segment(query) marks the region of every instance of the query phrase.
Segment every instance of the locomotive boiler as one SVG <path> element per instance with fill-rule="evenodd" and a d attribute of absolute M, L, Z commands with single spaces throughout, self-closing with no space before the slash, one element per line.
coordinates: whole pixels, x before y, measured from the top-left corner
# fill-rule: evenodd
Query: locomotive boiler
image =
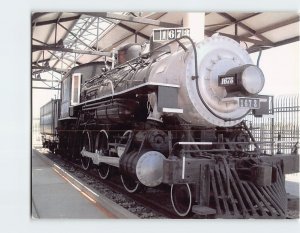
<path fill-rule="evenodd" d="M 171 200 L 174 210 L 179 216 L 186 216 L 192 213 L 206 216 L 246 218 L 265 218 L 286 217 L 287 203 L 284 182 L 284 173 L 292 172 L 286 167 L 287 162 L 280 157 L 264 155 L 255 141 L 243 119 L 252 109 L 259 110 L 267 102 L 265 97 L 258 95 L 264 85 L 264 76 L 260 68 L 253 64 L 248 53 L 234 40 L 219 35 L 215 35 L 196 44 L 187 35 L 163 45 L 151 41 L 150 47 L 136 44 L 129 44 L 120 48 L 117 55 L 118 65 L 101 62 L 90 63 L 73 68 L 62 80 L 61 103 L 57 129 L 58 144 L 56 149 L 64 155 L 81 162 L 83 168 L 88 169 L 93 166 L 97 168 L 100 178 L 108 179 L 112 173 L 113 168 L 117 168 L 125 189 L 129 192 L 137 192 L 143 188 L 170 185 Z"/>

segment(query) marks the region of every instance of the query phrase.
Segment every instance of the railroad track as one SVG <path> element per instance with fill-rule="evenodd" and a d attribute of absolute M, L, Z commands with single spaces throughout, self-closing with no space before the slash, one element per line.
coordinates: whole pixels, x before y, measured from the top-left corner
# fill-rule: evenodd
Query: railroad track
<path fill-rule="evenodd" d="M 168 186 L 162 185 L 158 188 L 147 188 L 139 193 L 128 193 L 124 188 L 121 182 L 120 176 L 117 171 L 116 171 L 114 176 L 106 180 L 101 180 L 95 168 L 93 168 L 87 171 L 82 168 L 80 164 L 66 159 L 61 156 L 55 155 L 49 152 L 43 152 L 48 158 L 57 163 L 65 169 L 85 182 L 92 186 L 102 194 L 103 190 L 99 189 L 99 184 L 103 185 L 112 191 L 115 194 L 107 194 L 106 197 L 119 204 L 134 214 L 141 218 L 179 218 L 172 209 L 172 205 L 170 201 L 170 191 Z M 299 213 L 289 209 L 287 219 L 292 219 L 299 218 Z M 117 193 L 124 196 L 126 200 L 122 197 L 118 197 Z M 198 218 L 200 217 L 195 215 L 189 218 Z M 108 192 L 105 189 L 104 194 Z"/>
<path fill-rule="evenodd" d="M 95 169 L 87 171 L 87 174 L 97 179 L 102 183 L 110 187 L 114 191 L 122 194 L 132 199 L 138 203 L 160 214 L 165 217 L 170 218 L 179 218 L 176 214 L 172 212 L 172 208 L 171 203 L 165 204 L 169 197 L 166 186 L 164 186 L 159 189 L 145 190 L 138 193 L 133 193 L 131 194 L 126 191 L 120 181 L 119 174 L 116 175 L 110 179 L 106 180 L 101 180 Z M 84 172 L 85 172 L 78 163 L 71 162 L 72 165 Z M 162 199 L 160 202 L 156 202 L 158 198 Z"/>

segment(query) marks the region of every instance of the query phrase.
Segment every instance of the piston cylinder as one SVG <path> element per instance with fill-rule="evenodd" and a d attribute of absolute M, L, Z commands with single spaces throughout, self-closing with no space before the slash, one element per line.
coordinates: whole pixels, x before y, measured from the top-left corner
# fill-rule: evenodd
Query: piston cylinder
<path fill-rule="evenodd" d="M 140 182 L 144 185 L 149 187 L 153 187 L 157 186 L 162 183 L 163 169 L 163 162 L 165 158 L 163 154 L 157 151 L 141 151 L 140 153 L 136 151 L 133 151 L 121 157 L 120 162 L 120 167 L 121 173 L 129 176 L 134 178 Z"/>

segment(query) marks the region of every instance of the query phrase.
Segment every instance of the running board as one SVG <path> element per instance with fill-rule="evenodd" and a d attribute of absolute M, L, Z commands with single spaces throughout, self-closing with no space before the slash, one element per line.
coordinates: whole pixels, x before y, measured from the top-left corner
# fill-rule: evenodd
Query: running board
<path fill-rule="evenodd" d="M 118 157 L 113 157 L 103 156 L 98 153 L 95 153 L 89 152 L 83 149 L 81 152 L 81 155 L 92 159 L 93 163 L 97 165 L 100 163 L 105 163 L 115 167 L 119 167 L 120 166 L 119 164 L 120 158 Z"/>

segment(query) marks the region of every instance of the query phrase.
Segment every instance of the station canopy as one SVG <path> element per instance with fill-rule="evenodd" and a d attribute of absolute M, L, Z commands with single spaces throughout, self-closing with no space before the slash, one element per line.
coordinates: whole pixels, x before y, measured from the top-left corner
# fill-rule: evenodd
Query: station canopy
<path fill-rule="evenodd" d="M 182 18 L 186 12 L 173 12 L 169 13 L 163 12 L 97 12 L 55 13 L 44 12 L 42 13 L 32 13 L 32 78 L 33 88 L 59 90 L 60 86 L 60 81 L 64 74 L 70 70 L 74 66 L 91 62 L 104 60 L 111 56 L 111 52 L 121 46 L 128 43 L 143 43 L 150 39 L 153 29 L 160 28 L 173 28 L 182 27 Z M 210 36 L 216 33 L 233 38 L 243 46 L 251 53 L 299 41 L 299 14 L 296 12 L 259 12 L 255 13 L 209 12 L 205 14 L 205 35 Z M 42 85 L 37 84 L 42 82 Z"/>

